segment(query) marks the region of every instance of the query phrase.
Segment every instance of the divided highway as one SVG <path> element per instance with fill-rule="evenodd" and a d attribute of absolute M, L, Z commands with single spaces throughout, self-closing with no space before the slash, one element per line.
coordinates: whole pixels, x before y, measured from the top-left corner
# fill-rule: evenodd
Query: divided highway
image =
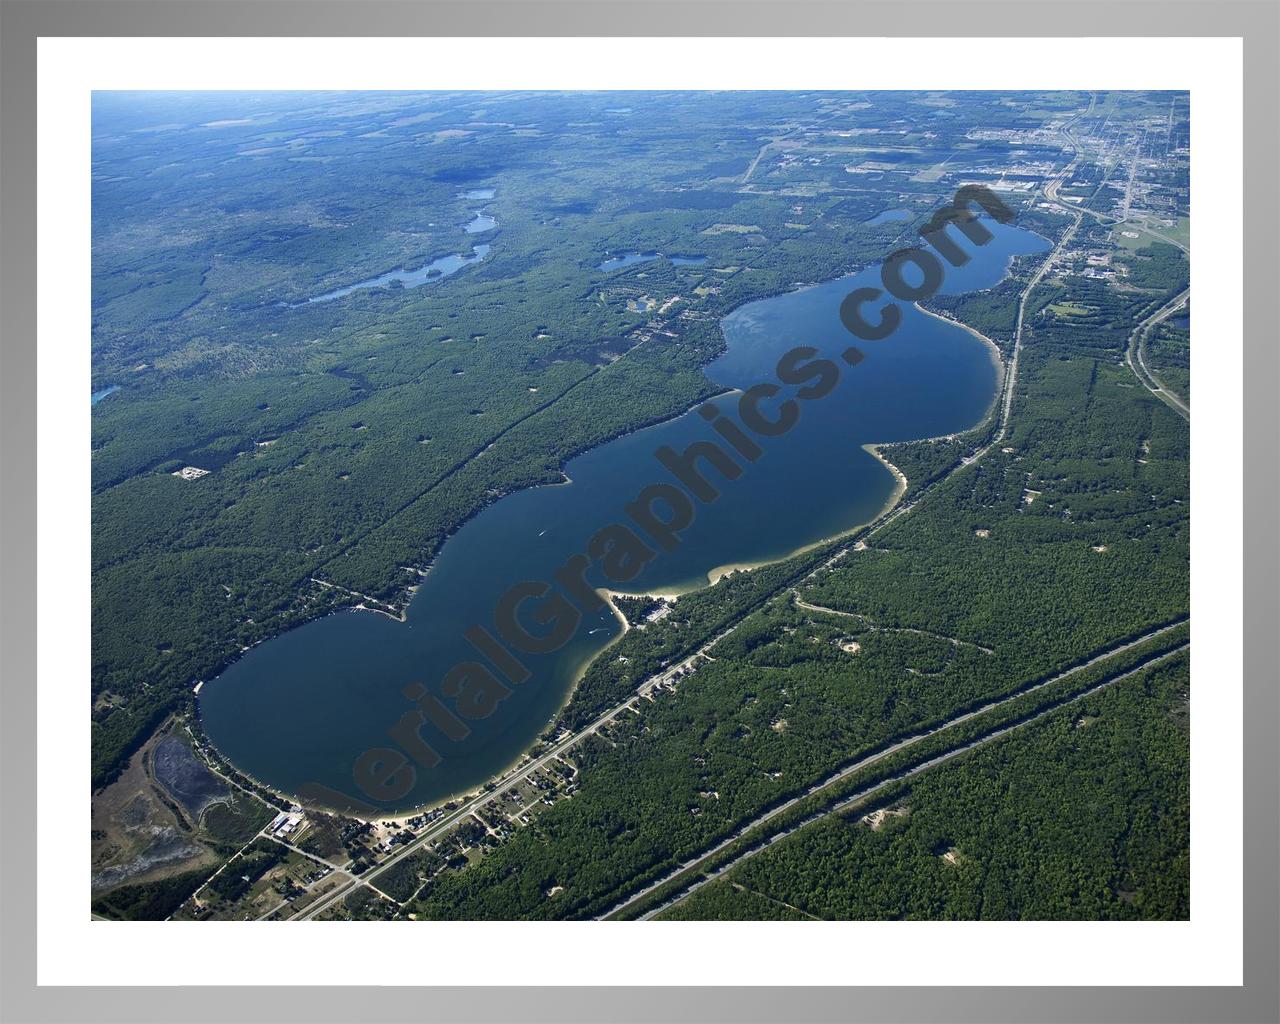
<path fill-rule="evenodd" d="M 656 907 L 642 915 L 638 920 L 649 920 L 683 900 L 706 885 L 720 878 L 747 859 L 816 821 L 860 803 L 901 781 L 948 762 L 965 753 L 984 746 L 1057 710 L 1061 707 L 1103 690 L 1188 649 L 1189 643 L 1146 660 L 1138 665 L 1070 698 L 1019 721 L 1000 728 L 952 749 L 857 792 L 828 808 L 814 813 L 747 850 L 718 868 L 699 877 Z"/>
<path fill-rule="evenodd" d="M 970 711 L 954 717 L 934 727 L 904 738 L 878 752 L 854 762 L 811 786 L 802 793 L 745 823 L 719 844 L 671 869 L 659 879 L 599 915 L 597 920 L 613 917 L 685 872 L 695 868 L 750 833 L 756 831 L 799 803 L 832 787 L 855 773 L 882 761 L 900 751 L 917 745 L 927 739 L 989 713 L 1022 697 L 1058 683 L 1089 668 L 1114 658 L 1144 643 L 1162 636 L 1184 625 L 1188 619 L 1184 618 L 1132 640 L 1101 652 L 1085 662 Z M 912 774 L 944 759 L 940 756 L 912 770 Z M 948 756 L 972 747 L 974 743 L 956 747 Z M 1135 669 L 1109 680 L 1105 685 L 1130 675 Z M 993 737 L 1002 733 L 988 734 Z"/>
<path fill-rule="evenodd" d="M 1183 307 L 1189 299 L 1191 289 L 1187 288 L 1139 324 L 1131 334 L 1125 355 L 1125 362 L 1138 379 L 1149 391 L 1168 405 L 1185 421 L 1189 422 L 1190 408 L 1184 400 L 1164 386 L 1147 364 L 1143 350 L 1145 341 L 1152 328 Z"/>

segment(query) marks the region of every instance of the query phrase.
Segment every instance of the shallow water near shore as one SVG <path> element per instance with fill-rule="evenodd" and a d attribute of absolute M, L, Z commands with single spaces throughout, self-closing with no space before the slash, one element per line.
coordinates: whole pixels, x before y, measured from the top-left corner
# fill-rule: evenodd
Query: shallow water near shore
<path fill-rule="evenodd" d="M 445 543 L 401 622 L 365 611 L 345 611 L 308 623 L 253 648 L 200 691 L 199 703 L 204 729 L 220 751 L 245 773 L 290 794 L 314 782 L 373 804 L 353 782 L 353 761 L 367 749 L 392 746 L 387 733 L 412 706 L 401 689 L 418 680 L 438 695 L 445 671 L 478 656 L 461 634 L 474 623 L 493 629 L 495 605 L 504 591 L 521 580 L 549 580 L 567 558 L 584 551 L 597 529 L 627 519 L 623 508 L 647 484 L 673 481 L 653 455 L 662 444 L 681 451 L 697 440 L 719 440 L 706 419 L 692 410 L 663 423 L 613 440 L 571 460 L 564 469 L 571 482 L 509 494 L 478 514 Z M 867 522 L 881 511 L 897 484 L 892 474 L 861 446 L 941 435 L 973 427 L 988 413 L 998 389 L 998 371 L 987 346 L 961 327 L 904 306 L 901 327 L 883 342 L 857 342 L 866 358 L 851 368 L 838 357 L 854 341 L 837 318 L 840 301 L 853 287 L 878 284 L 878 267 L 828 283 L 746 304 L 722 320 L 727 349 L 704 370 L 718 387 L 741 389 L 776 380 L 775 365 L 783 352 L 808 344 L 840 366 L 840 382 L 831 395 L 802 404 L 800 423 L 782 438 L 756 438 L 764 453 L 732 481 L 706 471 L 720 499 L 697 506 L 697 516 L 674 551 L 659 553 L 631 583 L 613 585 L 594 569 L 587 577 L 595 585 L 630 592 L 671 592 L 707 584 L 707 574 L 718 567 L 772 561 Z M 427 805 L 478 786 L 511 765 L 547 727 L 563 705 L 581 668 L 622 629 L 609 607 L 584 614 L 570 643 L 553 654 L 523 658 L 533 673 L 459 744 L 424 726 L 422 736 L 444 756 L 437 768 L 419 771 L 412 790 L 380 808 L 389 812 Z M 987 222 L 995 237 L 962 268 L 948 268 L 943 291 L 954 293 L 991 287 L 1001 279 L 1012 256 L 1047 251 L 1045 239 L 1024 230 Z M 736 420 L 737 395 L 731 392 L 711 403 Z"/>

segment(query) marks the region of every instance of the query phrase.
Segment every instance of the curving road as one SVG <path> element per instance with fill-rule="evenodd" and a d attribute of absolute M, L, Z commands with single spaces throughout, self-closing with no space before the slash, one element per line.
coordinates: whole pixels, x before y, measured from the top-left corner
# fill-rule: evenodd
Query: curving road
<path fill-rule="evenodd" d="M 427 827 L 423 833 L 383 863 L 343 885 L 294 917 L 294 920 L 311 919 L 325 911 L 359 885 L 372 883 L 377 877 L 436 838 L 440 838 L 463 819 L 505 794 L 515 785 L 560 756 L 628 709 L 632 709 L 637 698 L 646 696 L 680 670 L 691 667 L 716 644 L 736 629 L 751 608 L 736 622 L 706 642 L 693 655 L 642 682 L 629 697 L 580 730 L 552 746 L 548 751 L 495 780 L 495 787 L 468 800 Z M 1045 197 L 1077 216 L 1022 292 L 1019 301 L 1014 344 L 1005 377 L 999 429 L 993 439 L 941 479 L 922 491 L 912 502 L 901 504 L 885 513 L 858 536 L 863 540 L 877 533 L 897 519 L 910 513 L 928 493 L 957 473 L 979 461 L 1007 436 L 1018 372 L 1018 357 L 1022 346 L 1024 313 L 1027 299 L 1074 234 L 1086 212 L 1062 203 L 1056 197 L 1057 191 L 1072 172 L 1079 158 L 1079 146 L 1067 129 L 1087 111 L 1068 122 L 1062 129 L 1074 146 L 1073 160 L 1042 190 Z M 728 840 L 673 872 L 663 881 L 700 862 L 801 799 L 906 746 L 1007 702 L 1011 696 L 952 720 L 933 730 L 911 737 L 824 780 L 807 793 L 745 825 Z M 1017 696 L 1060 679 L 1175 627 L 1179 622 L 1110 651 L 1089 662 L 1013 695 Z M 661 881 L 614 908 L 613 914 L 654 889 Z M 833 565 L 852 549 L 852 541 L 824 564 Z M 775 139 L 760 149 L 756 162 L 771 145 L 781 140 Z"/>
<path fill-rule="evenodd" d="M 1190 408 L 1184 400 L 1165 386 L 1147 364 L 1144 352 L 1146 338 L 1154 327 L 1185 305 L 1191 293 L 1188 287 L 1139 324 L 1131 334 L 1125 355 L 1125 362 L 1138 379 L 1150 392 L 1163 401 L 1189 424 Z"/>

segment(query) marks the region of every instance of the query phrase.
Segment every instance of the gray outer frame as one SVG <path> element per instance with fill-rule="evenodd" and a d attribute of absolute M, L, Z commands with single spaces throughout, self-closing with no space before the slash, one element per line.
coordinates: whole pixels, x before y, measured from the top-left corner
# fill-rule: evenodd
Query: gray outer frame
<path fill-rule="evenodd" d="M 928 0 L 864 3 L 686 0 L 677 3 L 459 2 L 220 0 L 184 2 L 0 0 L 0 148 L 4 161 L 0 190 L 0 259 L 5 315 L 0 362 L 3 517 L 0 623 L 5 675 L 0 700 L 2 814 L 0 972 L 0 1018 L 7 1021 L 348 1021 L 375 1015 L 381 1020 L 554 1021 L 734 1020 L 1275 1022 L 1279 1019 L 1278 730 L 1276 623 L 1280 621 L 1276 524 L 1278 465 L 1276 280 L 1280 280 L 1277 147 L 1280 11 L 1274 0 L 1157 3 L 1144 0 L 945 3 Z M 161 993 L 142 987 L 35 987 L 35 802 L 31 768 L 35 761 L 35 478 L 35 39 L 43 36 L 613 36 L 920 36 L 922 27 L 932 37 L 1228 36 L 1244 38 L 1245 124 L 1245 482 L 1244 907 L 1244 986 L 1240 988 L 892 988 L 888 987 L 730 988 L 635 987 L 629 988 L 200 987 Z"/>

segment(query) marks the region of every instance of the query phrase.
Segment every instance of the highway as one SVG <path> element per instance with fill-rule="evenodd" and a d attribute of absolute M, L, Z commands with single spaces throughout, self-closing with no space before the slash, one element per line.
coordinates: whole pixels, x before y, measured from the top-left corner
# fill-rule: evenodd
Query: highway
<path fill-rule="evenodd" d="M 1142 384 L 1188 422 L 1190 417 L 1189 404 L 1162 384 L 1147 364 L 1143 351 L 1143 344 L 1150 329 L 1187 303 L 1191 290 L 1187 288 L 1139 324 L 1131 334 L 1125 355 L 1125 362 Z M 1135 150 L 1131 163 L 1122 216 L 1117 218 L 1086 209 L 1083 205 L 1067 204 L 1058 198 L 1058 191 L 1073 170 L 1079 158 L 1080 144 L 1070 129 L 1078 117 L 1063 125 L 1061 131 L 1071 144 L 1075 155 L 1063 172 L 1044 187 L 1044 198 L 1060 209 L 1075 214 L 1076 223 L 1071 230 L 1073 234 L 1083 215 L 1088 214 L 1102 224 L 1123 225 L 1128 223 L 1133 184 L 1142 144 Z M 1134 224 L 1134 228 L 1187 253 L 1187 246 L 1145 226 Z M 1020 340 L 1022 321 L 1022 307 L 1020 303 L 1018 321 L 1018 334 Z M 1016 345 L 1013 360 L 1017 359 Z"/>
<path fill-rule="evenodd" d="M 999 427 L 993 439 L 944 478 L 948 479 L 962 469 L 979 461 L 1008 436 L 1024 334 L 1025 309 L 1028 298 L 1077 231 L 1085 212 L 1057 201 L 1057 191 L 1070 177 L 1079 159 L 1080 145 L 1069 129 L 1087 111 L 1064 124 L 1062 131 L 1073 146 L 1074 157 L 1042 190 L 1046 198 L 1074 214 L 1075 219 L 1027 284 L 1019 298 L 1013 349 L 1008 364 L 1000 409 Z M 942 729 L 954 726 L 1031 690 L 1024 690 L 1008 698 L 897 744 L 883 752 L 849 766 L 805 793 L 743 826 L 725 841 L 698 857 L 681 865 L 656 882 L 605 913 L 602 917 L 613 916 L 682 872 L 704 861 L 801 800 L 898 750 L 916 743 Z M 890 512 L 864 536 L 869 536 L 902 515 L 908 514 L 924 498 L 923 493 L 912 502 L 900 506 Z M 1135 337 L 1180 306 L 1186 297 L 1186 292 L 1137 328 Z M 1139 640 L 1098 656 L 1086 665 L 1066 672 L 1040 685 L 1048 685 L 1102 659 L 1114 656 L 1143 640 Z M 847 552 L 847 548 L 828 561 L 827 565 L 835 564 Z M 1166 632 L 1169 626 L 1144 639 Z"/>
<path fill-rule="evenodd" d="M 901 781 L 915 776 L 993 742 L 1050 714 L 1064 706 L 1096 693 L 1190 648 L 1188 643 L 1154 657 L 1089 689 L 1017 722 L 1009 724 L 936 756 L 855 793 L 830 807 L 816 812 L 745 851 L 717 869 L 698 878 L 658 906 L 642 915 L 638 920 L 649 920 L 682 901 L 706 885 L 721 878 L 748 858 L 768 848 L 812 823 L 865 801 Z M 696 861 L 687 866 L 696 866 Z"/>
<path fill-rule="evenodd" d="M 690 870 L 803 801 L 833 786 L 859 771 L 871 766 L 900 751 L 917 745 L 927 739 L 984 715 L 1022 697 L 1058 683 L 1102 662 L 1112 659 L 1148 641 L 1164 635 L 1184 625 L 1187 619 L 1183 618 L 1135 639 L 1098 653 L 1087 661 L 1035 683 L 1021 688 L 1006 696 L 954 717 L 936 726 L 908 736 L 877 752 L 849 764 L 786 801 L 740 826 L 729 837 L 702 853 L 677 865 L 657 880 L 597 916 L 601 920 L 614 916 L 686 871 Z"/>
<path fill-rule="evenodd" d="M 774 598 L 776 592 L 765 596 L 758 604 L 745 610 L 734 623 L 700 646 L 693 654 L 645 680 L 624 700 L 581 729 L 558 742 L 542 754 L 497 779 L 495 787 L 462 802 L 461 806 L 437 819 L 403 849 L 359 878 L 351 879 L 291 919 L 308 920 L 317 917 L 360 884 L 372 884 L 377 877 L 424 846 L 443 837 L 462 820 L 509 792 L 512 788 L 572 748 L 629 709 L 634 710 L 636 699 L 651 695 L 654 689 L 694 666 L 709 650 L 731 633 L 752 612 Z M 823 567 L 835 564 L 851 551 L 856 540 L 866 540 L 911 511 L 930 493 L 959 472 L 978 462 L 1007 437 L 1018 373 L 1018 359 L 1023 340 L 1026 300 L 1073 236 L 1085 211 L 1065 207 L 1077 216 L 1025 287 L 1019 299 L 1013 350 L 1006 370 L 998 427 L 993 439 L 939 480 L 923 490 L 912 502 L 901 504 L 887 511 L 827 560 Z M 828 786 L 862 767 L 933 734 L 937 729 L 912 737 L 819 783 L 816 788 Z M 718 851 L 745 831 L 752 829 L 816 790 L 814 789 L 742 827 L 736 835 L 691 863 L 697 863 Z M 1045 197 L 1056 202 L 1056 190 L 1069 178 L 1079 158 L 1078 145 L 1072 160 L 1043 190 Z M 1002 700 L 937 727 L 948 728 L 999 705 Z M 615 913 L 650 891 L 652 886 L 610 911 Z M 1114 649 L 1101 657 L 1112 657 L 1133 644 Z M 1074 143 L 1066 128 L 1083 114 L 1066 123 L 1063 130 Z"/>
<path fill-rule="evenodd" d="M 1168 405 L 1185 421 L 1190 422 L 1190 408 L 1186 402 L 1162 384 L 1146 362 L 1143 350 L 1145 341 L 1151 329 L 1185 305 L 1189 298 L 1190 288 L 1183 291 L 1138 325 L 1131 334 L 1125 355 L 1125 362 L 1138 379 L 1149 391 Z"/>
<path fill-rule="evenodd" d="M 1012 412 L 1012 404 L 1015 392 L 1019 360 L 1023 342 L 1025 307 L 1029 296 L 1073 236 L 1081 223 L 1082 215 L 1077 212 L 1075 221 L 1063 234 L 1058 243 L 1029 282 L 1019 298 L 1014 344 L 1005 385 L 1000 428 L 996 436 L 982 453 L 1006 439 Z"/>
<path fill-rule="evenodd" d="M 1160 233 L 1143 224 L 1130 223 L 1129 216 L 1133 183 L 1142 143 L 1134 154 L 1129 181 L 1127 185 L 1122 217 L 1115 217 L 1088 209 L 1082 204 L 1069 204 L 1058 198 L 1058 192 L 1069 173 L 1073 171 L 1079 158 L 1080 149 L 1079 142 L 1070 129 L 1075 122 L 1090 112 L 1094 104 L 1091 100 L 1090 109 L 1067 122 L 1060 130 L 1073 147 L 1073 160 L 1059 177 L 1048 183 L 1043 190 L 1044 198 L 1062 210 L 1092 217 L 1100 224 L 1114 226 L 1127 225 L 1138 231 L 1179 249 L 1185 253 L 1189 251 L 1187 245 Z M 1110 177 L 1110 169 L 1099 185 L 1099 190 Z"/>

